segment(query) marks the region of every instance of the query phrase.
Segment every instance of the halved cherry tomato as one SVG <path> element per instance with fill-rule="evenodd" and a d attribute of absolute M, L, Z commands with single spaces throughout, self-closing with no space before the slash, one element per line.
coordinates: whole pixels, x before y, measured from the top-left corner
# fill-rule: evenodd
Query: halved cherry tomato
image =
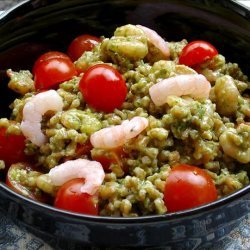
<path fill-rule="evenodd" d="M 55 207 L 66 210 L 80 213 L 94 215 L 98 215 L 98 200 L 97 196 L 91 195 L 87 193 L 83 193 L 81 192 L 81 188 L 84 182 L 84 179 L 80 178 L 76 178 L 78 179 L 74 179 L 67 182 L 58 190 L 54 204 Z"/>
<path fill-rule="evenodd" d="M 164 201 L 167 208 L 169 212 L 174 212 L 196 207 L 201 205 L 207 203 L 211 202 L 217 199 L 217 193 L 216 188 L 211 177 L 203 170 L 197 167 L 188 165 L 179 165 L 174 167 L 173 167 L 166 181 L 164 195 Z"/>
<path fill-rule="evenodd" d="M 90 155 L 90 152 L 93 147 L 89 140 L 87 141 L 83 144 L 77 144 L 76 153 L 76 157 L 79 158 L 82 156 Z"/>
<path fill-rule="evenodd" d="M 69 57 L 65 54 L 60 52 L 54 51 L 50 51 L 40 56 L 37 60 L 34 65 L 33 70 L 35 85 L 36 90 L 47 90 L 52 88 L 56 88 L 61 82 L 66 81 L 71 79 L 72 77 L 77 75 L 77 72 L 73 63 Z"/>
<path fill-rule="evenodd" d="M 36 184 L 33 183 L 29 184 L 29 179 L 35 179 L 43 173 L 36 171 L 34 167 L 28 163 L 22 162 L 24 163 L 20 163 L 12 164 L 8 171 L 6 178 L 6 183 L 11 189 L 20 194 L 34 200 L 47 203 L 50 201 L 50 197 L 48 195 L 37 189 Z"/>
<path fill-rule="evenodd" d="M 68 54 L 72 61 L 76 61 L 77 59 L 81 57 L 82 54 L 86 51 L 91 51 L 95 46 L 96 45 L 101 42 L 101 39 L 95 36 L 85 34 L 77 37 L 71 42 L 68 48 L 67 54 Z"/>
<path fill-rule="evenodd" d="M 65 157 L 63 160 L 65 162 L 69 160 L 81 158 L 84 156 L 90 156 L 90 152 L 93 147 L 89 140 L 87 141 L 83 144 L 77 144 L 75 154 L 72 156 Z"/>
<path fill-rule="evenodd" d="M 24 152 L 25 146 L 25 138 L 23 135 L 7 134 L 6 131 L 7 129 L 2 127 L 1 129 L 0 127 L 0 160 L 4 161 L 8 168 L 11 164 L 27 160 L 27 157 Z"/>
<path fill-rule="evenodd" d="M 125 152 L 124 152 L 122 147 L 120 147 L 112 150 L 110 150 L 98 149 L 94 151 L 91 151 L 91 156 L 93 160 L 100 162 L 105 172 L 110 172 L 111 170 L 110 168 L 111 164 L 117 164 L 122 170 L 126 172 L 128 170 L 123 166 L 122 159 L 125 155 Z"/>
<path fill-rule="evenodd" d="M 205 41 L 199 40 L 188 43 L 185 47 L 184 47 L 180 55 L 179 59 L 179 63 L 182 64 L 189 66 L 193 66 L 204 62 L 209 59 L 213 58 L 214 56 L 218 54 L 218 52 L 215 47 L 211 44 Z"/>
<path fill-rule="evenodd" d="M 87 70 L 81 79 L 79 84 L 79 88 L 84 98 L 88 105 L 94 108 L 99 111 L 112 112 L 116 108 L 120 108 L 126 98 L 127 93 L 127 89 L 126 84 L 122 76 L 116 69 L 109 65 L 105 64 L 97 64 L 87 69 Z"/>

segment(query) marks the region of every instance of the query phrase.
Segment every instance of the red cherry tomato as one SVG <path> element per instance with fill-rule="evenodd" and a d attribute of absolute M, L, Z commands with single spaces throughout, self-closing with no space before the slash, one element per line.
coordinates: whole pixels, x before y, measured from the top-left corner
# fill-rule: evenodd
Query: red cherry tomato
<path fill-rule="evenodd" d="M 68 156 L 63 159 L 64 163 L 65 162 L 69 160 L 81 158 L 84 156 L 87 157 L 85 156 L 90 156 L 90 152 L 93 147 L 91 143 L 89 142 L 91 141 L 88 141 L 83 144 L 77 144 L 77 145 L 75 153 L 73 157 L 72 156 Z"/>
<path fill-rule="evenodd" d="M 90 152 L 93 147 L 89 140 L 87 141 L 83 144 L 77 144 L 76 153 L 76 158 L 82 158 L 80 157 L 84 156 L 90 155 Z"/>
<path fill-rule="evenodd" d="M 218 52 L 215 47 L 211 44 L 205 41 L 199 40 L 188 43 L 185 47 L 184 47 L 180 55 L 179 59 L 179 63 L 182 64 L 189 66 L 194 66 L 194 65 L 202 63 L 209 59 L 213 58 L 214 56 L 218 54 Z"/>
<path fill-rule="evenodd" d="M 116 69 L 109 65 L 105 64 L 97 64 L 87 69 L 87 70 L 81 79 L 79 84 L 79 88 L 84 98 L 88 105 L 99 111 L 112 112 L 116 108 L 120 108 L 126 98 L 127 93 L 127 89 L 126 84 L 122 76 Z"/>
<path fill-rule="evenodd" d="M 81 188 L 84 182 L 84 179 L 80 178 L 76 178 L 78 179 L 74 179 L 67 182 L 58 190 L 54 204 L 55 207 L 66 210 L 80 213 L 94 215 L 98 215 L 98 201 L 96 196 L 93 196 L 86 193 L 81 193 Z"/>
<path fill-rule="evenodd" d="M 100 162 L 105 172 L 110 172 L 111 170 L 110 168 L 111 164 L 118 164 L 126 173 L 127 169 L 123 166 L 122 159 L 125 155 L 125 152 L 124 152 L 122 147 L 117 148 L 112 150 L 101 150 L 94 154 L 92 154 L 92 159 L 96 161 Z"/>
<path fill-rule="evenodd" d="M 72 41 L 68 48 L 67 54 L 68 54 L 72 61 L 76 61 L 77 59 L 81 57 L 82 54 L 86 51 L 91 51 L 95 46 L 96 45 L 101 42 L 101 39 L 97 37 L 86 34 L 76 37 L 73 41 Z"/>
<path fill-rule="evenodd" d="M 48 52 L 47 52 L 38 57 L 38 58 L 35 62 L 32 70 L 33 74 L 36 70 L 37 66 L 39 66 L 39 64 L 45 61 L 47 61 L 51 59 L 58 58 L 62 58 L 69 59 L 69 57 L 65 54 L 61 52 L 55 51 L 50 51 Z"/>
<path fill-rule="evenodd" d="M 203 170 L 199 168 L 194 166 L 184 165 L 178 165 L 172 169 L 166 181 L 165 189 L 164 194 L 164 201 L 167 208 L 169 212 L 174 212 L 183 210 L 199 206 L 203 204 L 211 202 L 217 199 L 217 193 L 216 188 L 211 177 Z"/>
<path fill-rule="evenodd" d="M 35 186 L 29 186 L 26 181 L 29 177 L 30 174 L 33 178 L 38 177 L 41 173 L 37 171 L 36 171 L 34 167 L 28 163 L 23 162 L 23 163 L 12 164 L 8 171 L 6 178 L 6 184 L 13 190 L 18 193 L 31 199 L 46 203 L 50 202 L 50 197 L 46 194 L 40 191 L 36 188 L 36 184 Z M 20 172 L 23 176 L 22 178 L 18 178 L 19 175 L 20 177 Z"/>
<path fill-rule="evenodd" d="M 24 152 L 25 146 L 25 137 L 22 135 L 7 134 L 6 132 L 7 128 L 0 128 L 0 160 L 4 161 L 7 167 L 14 163 L 25 161 L 27 157 Z"/>
<path fill-rule="evenodd" d="M 69 57 L 65 54 L 60 52 L 52 51 L 44 54 L 40 56 L 37 60 L 34 65 L 33 70 L 35 85 L 36 90 L 46 90 L 57 87 L 61 82 L 66 81 L 71 79 L 72 77 L 77 75 L 77 72 L 73 63 Z"/>

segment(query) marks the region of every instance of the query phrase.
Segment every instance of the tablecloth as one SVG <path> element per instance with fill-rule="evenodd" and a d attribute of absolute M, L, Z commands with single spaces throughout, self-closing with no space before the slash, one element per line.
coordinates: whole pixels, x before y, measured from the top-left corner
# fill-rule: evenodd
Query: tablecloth
<path fill-rule="evenodd" d="M 22 249 L 33 250 L 48 250 L 59 249 L 59 247 L 53 245 L 53 243 L 49 244 L 44 238 L 40 238 L 34 235 L 21 226 L 16 225 L 9 217 L 6 217 L 0 209 L 0 249 L 7 250 L 18 250 Z M 209 249 L 234 250 L 245 250 L 250 249 L 250 212 L 249 215 L 244 218 L 239 226 L 221 240 L 217 242 L 215 246 Z M 22 2 L 22 0 L 0 0 L 0 10 L 6 10 L 16 4 Z M 246 0 L 244 1 L 238 1 L 250 7 L 250 1 Z M 250 200 L 248 200 L 249 204 L 250 208 Z"/>

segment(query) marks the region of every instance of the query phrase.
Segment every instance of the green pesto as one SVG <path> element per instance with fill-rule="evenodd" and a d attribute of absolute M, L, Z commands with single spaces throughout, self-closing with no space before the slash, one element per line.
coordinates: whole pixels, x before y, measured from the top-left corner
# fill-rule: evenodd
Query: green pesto
<path fill-rule="evenodd" d="M 33 77 L 29 70 L 22 70 L 18 72 L 13 71 L 10 69 L 6 71 L 8 72 L 7 73 L 10 78 L 8 85 L 9 88 L 18 93 L 23 95 L 29 92 L 35 91 Z"/>
<path fill-rule="evenodd" d="M 71 129 L 78 130 L 82 133 L 87 133 L 85 134 L 90 135 L 95 132 L 101 129 L 102 125 L 100 121 L 96 118 L 94 114 L 79 110 L 74 109 L 70 109 L 62 114 L 61 119 L 61 121 L 62 125 L 68 129 Z"/>

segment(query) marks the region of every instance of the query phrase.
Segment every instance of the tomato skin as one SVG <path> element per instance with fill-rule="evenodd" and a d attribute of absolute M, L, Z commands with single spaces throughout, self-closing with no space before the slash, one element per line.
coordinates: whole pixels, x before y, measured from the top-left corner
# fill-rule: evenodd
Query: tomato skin
<path fill-rule="evenodd" d="M 127 93 L 127 89 L 126 84 L 122 76 L 116 69 L 109 65 L 105 64 L 97 64 L 87 69 L 80 81 L 79 88 L 87 104 L 98 111 L 108 112 L 112 112 L 116 108 L 120 108 L 125 100 Z"/>
<path fill-rule="evenodd" d="M 37 60 L 34 65 L 33 70 L 35 85 L 36 90 L 47 90 L 52 88 L 56 88 L 61 82 L 66 81 L 71 79 L 72 77 L 77 75 L 77 72 L 73 63 L 69 57 L 65 54 L 60 52 L 52 51 L 50 51 L 40 56 Z"/>
<path fill-rule="evenodd" d="M 84 182 L 84 179 L 80 178 L 70 180 L 60 187 L 57 193 L 56 198 L 54 204 L 55 207 L 66 210 L 79 213 L 94 215 L 98 215 L 98 208 L 97 197 L 92 195 L 90 195 L 87 193 L 83 193 L 81 192 L 81 188 Z"/>
<path fill-rule="evenodd" d="M 27 157 L 24 152 L 25 146 L 25 137 L 22 135 L 6 134 L 6 128 L 2 127 L 1 129 L 0 127 L 0 160 L 4 161 L 7 167 L 14 163 L 21 162 L 27 160 Z"/>
<path fill-rule="evenodd" d="M 192 208 L 211 202 L 217 199 L 217 191 L 212 179 L 205 171 L 197 167 L 188 165 L 180 165 L 173 167 L 166 181 L 164 193 L 164 201 L 167 208 L 169 212 L 174 212 Z"/>
<path fill-rule="evenodd" d="M 97 44 L 101 42 L 101 39 L 95 36 L 90 35 L 86 34 L 84 34 L 75 38 L 70 44 L 68 48 L 67 54 L 68 54 L 72 61 L 76 61 L 79 57 L 80 58 L 82 54 L 86 51 L 91 51 Z"/>
<path fill-rule="evenodd" d="M 65 54 L 61 52 L 57 51 L 50 51 L 48 52 L 47 52 L 38 57 L 38 58 L 35 62 L 33 66 L 32 73 L 33 71 L 33 75 L 35 73 L 36 69 L 39 65 L 41 63 L 45 61 L 47 61 L 51 59 L 59 58 L 63 58 L 68 59 L 70 58 Z"/>
<path fill-rule="evenodd" d="M 218 55 L 218 52 L 215 47 L 211 44 L 205 41 L 199 40 L 195 41 L 193 41 L 187 44 L 183 49 L 180 55 L 179 60 L 179 64 L 183 64 L 187 66 L 193 66 L 204 62 L 207 60 L 212 58 L 216 55 Z"/>

